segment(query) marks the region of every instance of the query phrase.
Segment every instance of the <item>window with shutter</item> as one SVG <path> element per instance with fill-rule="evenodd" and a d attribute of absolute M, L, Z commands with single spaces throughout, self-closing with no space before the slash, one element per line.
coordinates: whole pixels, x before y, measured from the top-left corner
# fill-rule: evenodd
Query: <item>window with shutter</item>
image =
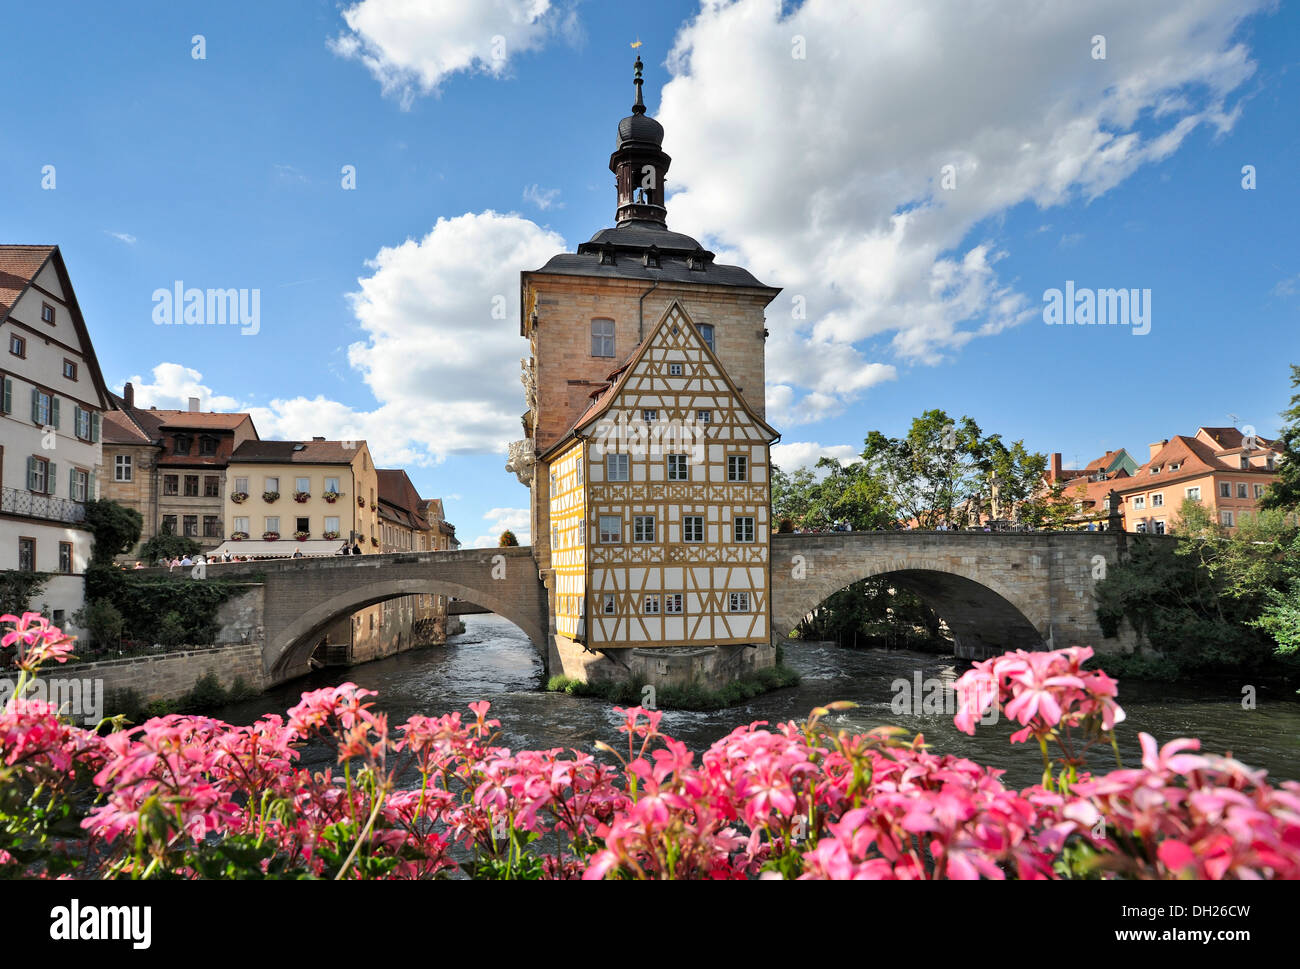
<path fill-rule="evenodd" d="M 60 399 L 57 397 L 52 397 L 49 405 L 51 417 L 50 418 L 50 423 L 57 431 L 60 427 Z"/>
<path fill-rule="evenodd" d="M 11 378 L 5 377 L 3 385 L 3 413 L 8 414 L 12 413 L 13 409 L 12 401 L 13 393 L 13 383 Z"/>
<path fill-rule="evenodd" d="M 99 443 L 100 439 L 101 415 L 98 413 L 92 413 L 91 418 L 91 443 Z"/>

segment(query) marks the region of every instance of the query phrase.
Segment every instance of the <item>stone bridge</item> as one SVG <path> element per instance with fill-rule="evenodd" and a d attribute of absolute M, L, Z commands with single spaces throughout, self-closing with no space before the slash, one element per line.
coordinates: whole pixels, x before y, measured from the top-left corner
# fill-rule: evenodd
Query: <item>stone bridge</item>
<path fill-rule="evenodd" d="M 545 648 L 547 624 L 545 592 L 529 547 L 491 549 L 263 560 L 244 563 L 212 563 L 206 567 L 207 578 L 240 579 L 264 576 L 261 587 L 248 595 L 261 597 L 260 630 L 254 629 L 248 619 L 250 608 L 236 600 L 223 606 L 222 617 L 229 617 L 220 642 L 260 639 L 266 685 L 282 682 L 307 672 L 307 660 L 324 630 L 336 619 L 396 596 L 427 594 L 458 598 L 513 622 L 540 648 Z M 191 569 L 177 569 L 173 576 L 189 578 Z"/>
<path fill-rule="evenodd" d="M 951 628 L 959 656 L 978 658 L 1017 648 L 1037 649 L 1079 644 L 1102 646 L 1103 636 L 1096 618 L 1095 583 L 1122 554 L 1128 537 L 1123 532 L 1038 532 L 1014 533 L 893 531 L 773 535 L 771 546 L 771 608 L 773 637 L 784 637 L 832 594 L 861 579 L 879 576 L 922 597 Z M 336 620 L 371 605 L 402 595 L 427 594 L 448 596 L 451 615 L 492 612 L 516 624 L 552 664 L 547 595 L 529 547 L 268 560 L 207 565 L 207 578 L 262 579 L 249 593 L 222 605 L 220 643 L 259 642 L 267 686 L 305 674 L 308 658 L 324 630 Z M 1119 638 L 1104 641 L 1109 651 L 1136 646 L 1134 633 L 1125 625 Z M 190 579 L 190 568 L 171 573 L 174 579 Z"/>
<path fill-rule="evenodd" d="M 1100 648 L 1104 637 L 1097 620 L 1094 588 L 1100 576 L 1124 554 L 1128 537 L 1124 532 L 1041 532 L 891 531 L 773 535 L 771 548 L 772 626 L 775 635 L 784 637 L 831 594 L 860 579 L 886 575 L 893 586 L 916 593 L 947 623 L 955 637 L 958 656 L 981 658 L 1011 649 L 1059 648 L 1077 644 Z M 1106 641 L 1107 652 L 1136 646 L 1133 632 L 1125 623 L 1119 637 Z"/>

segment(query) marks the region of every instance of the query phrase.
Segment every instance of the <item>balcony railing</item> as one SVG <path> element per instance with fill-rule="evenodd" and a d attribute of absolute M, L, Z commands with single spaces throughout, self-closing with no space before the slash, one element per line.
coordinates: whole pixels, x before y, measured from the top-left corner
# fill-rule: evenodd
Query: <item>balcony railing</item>
<path fill-rule="evenodd" d="M 8 513 L 68 523 L 77 523 L 85 520 L 85 507 L 82 502 L 34 493 L 26 490 L 4 487 L 0 496 L 0 511 Z"/>

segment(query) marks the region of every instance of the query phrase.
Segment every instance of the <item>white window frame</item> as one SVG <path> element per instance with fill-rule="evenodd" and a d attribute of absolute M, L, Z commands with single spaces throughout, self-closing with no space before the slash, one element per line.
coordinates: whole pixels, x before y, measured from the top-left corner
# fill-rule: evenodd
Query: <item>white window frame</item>
<path fill-rule="evenodd" d="M 614 594 L 610 593 L 604 593 L 602 601 L 602 614 L 607 615 L 613 615 L 616 611 L 616 599 Z"/>
<path fill-rule="evenodd" d="M 630 454 L 606 454 L 606 480 L 610 482 L 626 482 L 630 480 Z"/>
<path fill-rule="evenodd" d="M 1135 510 L 1141 510 L 1145 508 L 1145 496 L 1135 496 L 1133 500 L 1133 506 Z"/>
<path fill-rule="evenodd" d="M 666 459 L 666 473 L 668 481 L 690 481 L 690 471 L 689 454 L 667 454 Z"/>
<path fill-rule="evenodd" d="M 688 515 L 683 517 L 683 541 L 687 543 L 699 543 L 704 541 L 706 522 L 705 516 L 701 515 Z M 695 527 L 699 527 L 696 533 L 696 537 L 692 537 L 692 532 Z"/>
<path fill-rule="evenodd" d="M 739 591 L 728 593 L 728 611 L 732 613 L 746 613 L 751 611 L 750 604 L 750 593 L 747 591 Z"/>
<path fill-rule="evenodd" d="M 643 605 L 643 614 L 648 615 L 660 615 L 660 596 L 657 594 L 648 594 L 644 596 Z"/>
<path fill-rule="evenodd" d="M 633 515 L 633 542 L 637 544 L 652 544 L 656 542 L 656 520 L 654 515 Z"/>
<path fill-rule="evenodd" d="M 591 336 L 591 357 L 613 358 L 615 354 L 615 324 L 613 319 L 605 318 L 594 318 L 591 322 L 590 332 Z"/>
<path fill-rule="evenodd" d="M 623 520 L 621 516 L 615 515 L 600 515 L 598 525 L 598 538 L 600 544 L 620 544 L 623 539 Z M 612 524 L 612 529 L 608 527 Z"/>
<path fill-rule="evenodd" d="M 1185 498 L 1196 501 L 1201 501 L 1201 490 L 1200 486 L 1194 486 L 1185 488 Z"/>
<path fill-rule="evenodd" d="M 129 482 L 133 480 L 133 464 L 131 455 L 120 454 L 115 456 L 114 467 L 114 480 L 120 482 Z"/>
<path fill-rule="evenodd" d="M 336 516 L 327 516 L 324 520 L 325 524 L 324 531 L 337 533 L 341 531 L 340 524 L 340 518 Z"/>
<path fill-rule="evenodd" d="M 310 493 L 311 489 L 311 479 L 309 475 L 305 477 L 295 477 L 295 491 Z M 305 483 L 305 487 L 301 486 Z"/>
<path fill-rule="evenodd" d="M 233 532 L 241 532 L 248 533 L 250 528 L 250 519 L 247 517 L 232 517 Z"/>
<path fill-rule="evenodd" d="M 1151 494 L 1152 503 L 1152 507 L 1163 507 L 1164 504 L 1163 499 L 1163 493 Z"/>
<path fill-rule="evenodd" d="M 748 471 L 749 460 L 747 454 L 727 454 L 727 482 L 745 482 L 749 480 Z"/>
<path fill-rule="evenodd" d="M 280 520 L 278 515 L 276 516 L 264 516 L 264 532 L 273 532 L 280 533 L 279 520 Z"/>
<path fill-rule="evenodd" d="M 264 478 L 264 493 L 279 493 L 280 489 L 279 482 L 280 480 L 278 476 L 268 476 Z"/>
<path fill-rule="evenodd" d="M 733 520 L 733 540 L 737 543 L 753 543 L 755 534 L 755 518 L 751 516 L 735 516 Z"/>
<path fill-rule="evenodd" d="M 1166 526 L 1165 520 L 1161 519 L 1156 519 L 1154 522 L 1154 533 L 1161 535 L 1165 534 Z"/>
<path fill-rule="evenodd" d="M 680 363 L 669 363 L 669 376 L 683 376 L 683 365 Z"/>

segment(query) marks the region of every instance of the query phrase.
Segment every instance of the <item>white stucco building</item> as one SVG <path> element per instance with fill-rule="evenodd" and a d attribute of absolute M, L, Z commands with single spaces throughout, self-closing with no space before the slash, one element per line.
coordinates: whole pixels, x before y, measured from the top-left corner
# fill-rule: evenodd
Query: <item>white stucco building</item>
<path fill-rule="evenodd" d="M 3 378 L 0 430 L 0 570 L 30 570 L 50 575 L 42 593 L 28 602 L 28 609 L 48 614 L 56 624 L 71 627 L 70 617 L 83 604 L 83 574 L 91 553 L 92 537 L 82 524 L 85 500 L 96 497 L 101 469 L 101 415 L 108 405 L 107 391 L 62 257 L 57 246 L 0 245 L 0 374 Z"/>

